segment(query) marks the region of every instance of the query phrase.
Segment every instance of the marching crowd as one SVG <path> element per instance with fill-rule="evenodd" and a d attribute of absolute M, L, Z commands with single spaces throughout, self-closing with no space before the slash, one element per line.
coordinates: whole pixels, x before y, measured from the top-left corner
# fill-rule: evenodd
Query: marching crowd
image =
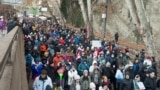
<path fill-rule="evenodd" d="M 116 40 L 110 41 L 103 41 L 102 39 L 101 47 L 92 47 L 91 40 L 87 38 L 87 30 L 82 28 L 79 32 L 72 29 L 62 26 L 56 23 L 52 23 L 51 21 L 36 19 L 24 19 L 22 25 L 24 35 L 25 43 L 26 68 L 28 81 L 31 75 L 34 81 L 33 84 L 33 90 L 52 90 L 58 87 L 62 90 L 155 90 L 159 88 L 160 84 L 158 76 L 156 61 L 154 57 L 147 55 L 143 49 L 133 58 L 130 57 L 130 52 L 128 48 L 119 48 L 117 44 L 118 40 L 118 33 L 116 33 Z"/>

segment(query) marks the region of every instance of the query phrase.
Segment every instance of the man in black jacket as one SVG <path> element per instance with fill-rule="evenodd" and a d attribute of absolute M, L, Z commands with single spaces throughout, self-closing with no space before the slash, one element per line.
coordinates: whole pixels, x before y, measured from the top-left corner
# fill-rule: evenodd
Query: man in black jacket
<path fill-rule="evenodd" d="M 147 77 L 144 82 L 144 83 L 146 90 L 156 90 L 156 80 L 155 73 L 152 71 L 149 72 L 149 77 Z"/>
<path fill-rule="evenodd" d="M 130 79 L 129 73 L 128 71 L 125 75 L 125 77 L 122 82 L 120 86 L 120 90 L 133 90 L 133 84 L 132 79 Z"/>
<path fill-rule="evenodd" d="M 115 41 L 117 44 L 119 36 L 118 32 L 117 31 L 115 34 Z"/>

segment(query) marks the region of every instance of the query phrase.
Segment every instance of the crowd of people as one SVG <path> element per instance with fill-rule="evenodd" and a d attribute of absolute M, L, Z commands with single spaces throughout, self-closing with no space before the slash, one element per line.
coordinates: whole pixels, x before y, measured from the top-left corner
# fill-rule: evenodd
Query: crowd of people
<path fill-rule="evenodd" d="M 110 41 L 103 41 L 102 39 L 101 47 L 92 47 L 91 40 L 86 37 L 87 33 L 85 29 L 81 29 L 80 31 L 76 31 L 72 29 L 62 26 L 56 23 L 52 23 L 51 21 L 36 19 L 24 19 L 22 25 L 24 35 L 25 45 L 26 67 L 28 82 L 31 75 L 34 82 L 33 83 L 33 90 L 52 90 L 58 87 L 62 90 L 155 90 L 160 87 L 160 83 L 158 78 L 158 74 L 156 66 L 156 61 L 154 56 L 150 56 L 146 54 L 144 49 L 134 57 L 130 57 L 130 52 L 128 48 L 119 48 L 117 44 L 119 35 L 116 33 L 116 40 Z"/>

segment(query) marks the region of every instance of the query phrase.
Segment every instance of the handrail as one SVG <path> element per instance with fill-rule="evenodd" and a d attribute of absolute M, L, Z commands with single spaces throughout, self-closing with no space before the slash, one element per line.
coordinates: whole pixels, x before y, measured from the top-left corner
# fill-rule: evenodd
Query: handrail
<path fill-rule="evenodd" d="M 26 74 L 25 60 L 24 53 L 24 39 L 22 31 L 23 30 L 19 27 L 17 26 L 13 29 L 4 37 L 0 39 L 0 90 L 28 90 L 28 86 Z"/>
<path fill-rule="evenodd" d="M 15 40 L 18 33 L 18 26 L 17 26 L 7 34 L 6 35 L 6 36 L 0 39 L 0 79 L 2 75 L 4 70 L 5 65 L 10 62 L 10 58 L 12 45 L 14 40 Z"/>

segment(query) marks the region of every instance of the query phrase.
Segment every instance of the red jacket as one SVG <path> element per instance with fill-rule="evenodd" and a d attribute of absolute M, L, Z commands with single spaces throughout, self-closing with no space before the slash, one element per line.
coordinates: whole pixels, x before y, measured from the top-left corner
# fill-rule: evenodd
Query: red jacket
<path fill-rule="evenodd" d="M 62 39 L 60 39 L 59 42 L 62 46 L 63 45 L 65 44 L 65 41 Z"/>

